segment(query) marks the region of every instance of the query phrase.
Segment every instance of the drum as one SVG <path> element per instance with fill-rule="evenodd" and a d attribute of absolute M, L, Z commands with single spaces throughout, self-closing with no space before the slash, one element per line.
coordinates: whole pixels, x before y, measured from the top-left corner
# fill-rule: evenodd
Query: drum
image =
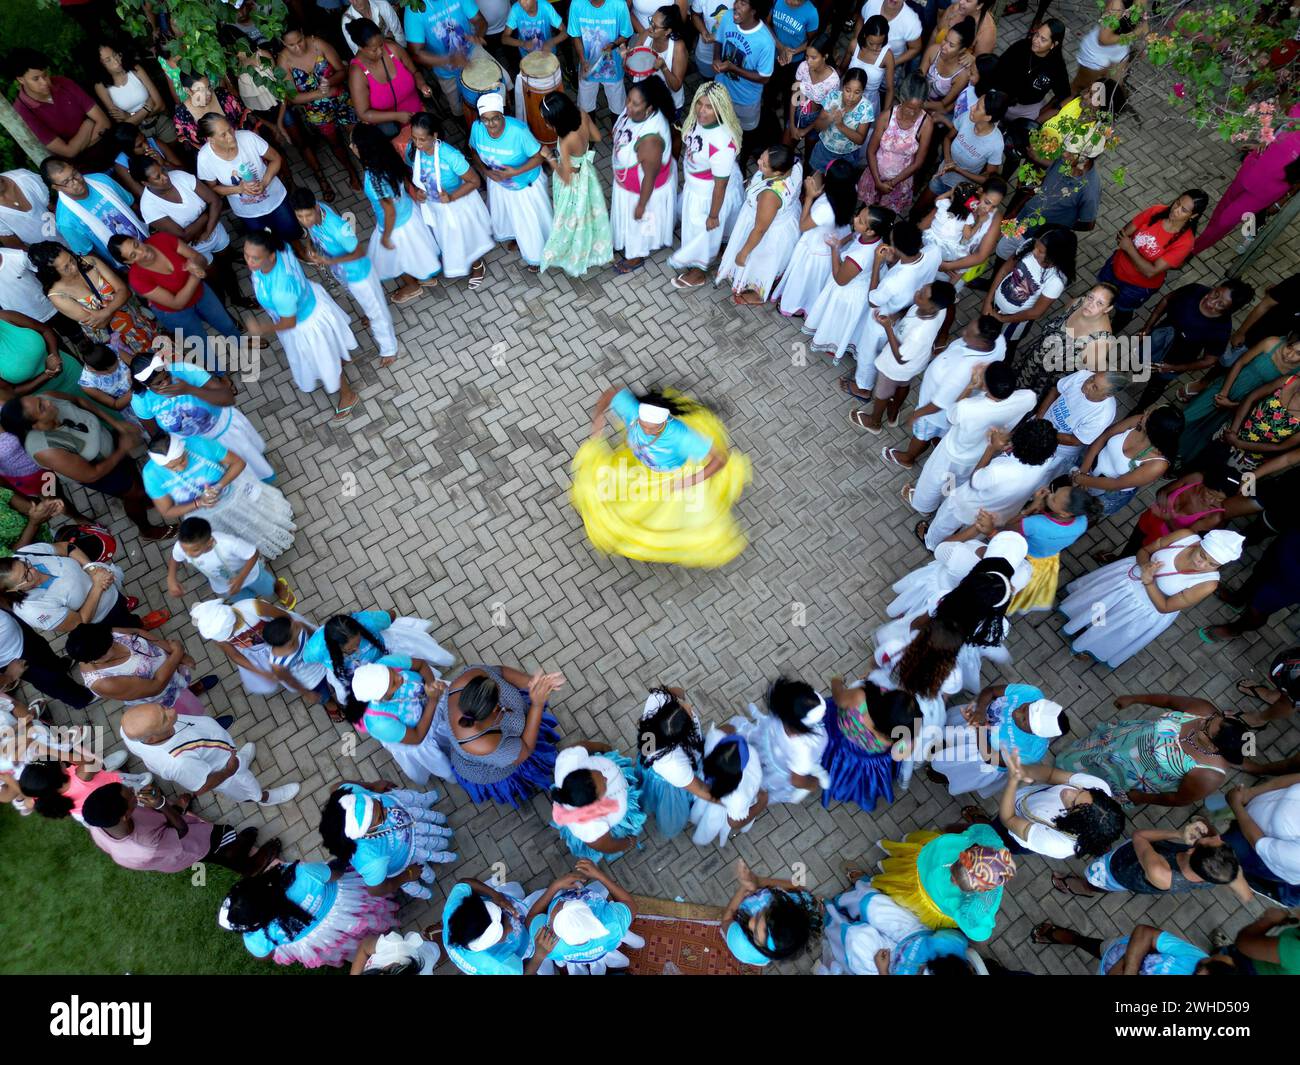
<path fill-rule="evenodd" d="M 642 80 L 655 72 L 658 55 L 652 48 L 641 46 L 629 51 L 624 58 L 625 70 L 633 80 Z"/>
<path fill-rule="evenodd" d="M 535 51 L 524 57 L 520 64 L 520 75 L 523 88 L 526 121 L 532 134 L 540 143 L 553 146 L 558 141 L 557 133 L 542 114 L 541 105 L 547 95 L 559 89 L 563 82 L 558 58 L 550 52 Z"/>
<path fill-rule="evenodd" d="M 471 60 L 460 72 L 459 79 L 466 126 L 470 127 L 478 119 L 477 102 L 482 95 L 491 92 L 499 92 L 505 99 L 508 95 L 507 86 L 500 67 L 495 60 L 488 56 L 482 55 Z"/>

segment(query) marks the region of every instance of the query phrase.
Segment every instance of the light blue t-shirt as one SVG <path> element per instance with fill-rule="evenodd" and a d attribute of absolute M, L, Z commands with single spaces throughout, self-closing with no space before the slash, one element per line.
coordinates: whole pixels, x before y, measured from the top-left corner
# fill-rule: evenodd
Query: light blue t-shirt
<path fill-rule="evenodd" d="M 77 206 L 98 218 L 112 234 L 119 234 L 143 241 L 149 234 L 115 206 L 96 186 L 105 186 L 125 204 L 131 205 L 134 198 L 107 174 L 85 175 L 88 191 L 87 198 L 77 201 Z M 55 210 L 56 226 L 71 250 L 82 255 L 94 252 L 111 264 L 117 262 L 108 249 L 68 206 L 62 193 L 58 198 Z"/>
<path fill-rule="evenodd" d="M 630 389 L 623 389 L 611 400 L 611 410 L 625 422 L 628 446 L 640 462 L 656 472 L 676 470 L 687 463 L 704 461 L 712 449 L 711 441 L 676 417 L 671 416 L 661 432 L 653 438 L 646 435 L 639 425 L 639 404 Z"/>
<path fill-rule="evenodd" d="M 464 972 L 473 975 L 522 975 L 525 961 L 534 954 L 534 944 L 523 919 L 528 915 L 519 900 L 511 899 L 513 912 L 502 911 L 503 937 L 496 944 L 484 950 L 472 951 L 444 940 L 447 952 L 454 964 Z M 462 882 L 455 885 L 447 897 L 442 913 L 443 930 L 449 927 L 451 916 L 473 892 L 469 884 Z"/>
<path fill-rule="evenodd" d="M 243 942 L 250 953 L 259 958 L 270 956 L 276 947 L 302 939 L 314 931 L 329 913 L 338 895 L 338 881 L 331 879 L 330 865 L 323 863 L 297 862 L 294 869 L 294 879 L 285 891 L 286 898 L 307 913 L 313 920 L 291 937 L 276 919 L 265 929 L 243 934 Z"/>
<path fill-rule="evenodd" d="M 1147 955 L 1140 964 L 1139 975 L 1194 975 L 1197 964 L 1209 956 L 1206 952 L 1170 933 L 1161 931 L 1155 940 L 1153 952 Z M 1104 976 L 1121 959 L 1131 938 L 1126 935 L 1107 942 L 1103 947 L 1098 972 Z"/>
<path fill-rule="evenodd" d="M 470 145 L 487 167 L 497 169 L 518 166 L 538 153 L 542 147 L 526 125 L 514 117 L 505 116 L 504 127 L 499 137 L 493 138 L 480 120 L 475 122 L 470 133 Z M 535 167 L 525 173 L 512 177 L 501 183 L 505 188 L 520 189 L 528 187 L 541 176 L 541 167 Z"/>
<path fill-rule="evenodd" d="M 424 681 L 420 674 L 410 669 L 411 661 L 409 657 L 397 655 L 380 657 L 378 663 L 396 670 L 401 674 L 402 682 L 398 689 L 385 699 L 369 702 L 363 719 L 368 734 L 381 743 L 399 743 L 405 738 L 408 728 L 415 727 L 423 713 L 426 700 Z"/>
<path fill-rule="evenodd" d="M 764 888 L 747 896 L 738 907 L 736 917 L 728 927 L 725 934 L 725 942 L 735 957 L 745 964 L 756 966 L 767 966 L 772 961 L 754 945 L 744 927 L 757 914 L 770 905 L 773 897 L 770 889 Z"/>
<path fill-rule="evenodd" d="M 316 302 L 316 297 L 296 257 L 290 249 L 286 247 L 277 253 L 277 261 L 269 272 L 254 271 L 252 275 L 256 297 L 259 303 L 275 321 L 294 316 L 300 324 L 312 315 Z"/>
<path fill-rule="evenodd" d="M 349 682 L 352 674 L 359 665 L 377 662 L 387 654 L 386 648 L 376 648 L 363 636 L 360 641 L 357 651 L 344 657 L 343 666 Z M 371 610 L 350 613 L 351 618 L 379 642 L 383 643 L 382 632 L 391 626 L 392 620 L 387 611 Z M 303 658 L 308 662 L 321 664 L 332 669 L 332 662 L 325 641 L 325 624 L 321 626 L 309 637 Z"/>
<path fill-rule="evenodd" d="M 382 824 L 378 833 L 355 840 L 356 848 L 351 861 L 351 865 L 367 886 L 376 886 L 409 866 L 412 851 L 410 830 L 382 831 Z M 391 821 L 391 811 L 400 804 L 387 793 L 377 793 L 355 784 L 344 784 L 344 788 L 356 794 L 367 796 L 384 806 L 387 820 Z"/>
<path fill-rule="evenodd" d="M 743 69 L 768 76 L 773 72 L 776 52 L 774 38 L 770 30 L 761 22 L 753 29 L 747 32 L 739 28 L 730 10 L 720 18 L 716 32 L 715 58 L 729 62 Z M 734 104 L 743 107 L 751 107 L 758 104 L 764 87 L 762 83 L 752 81 L 730 74 L 721 74 L 715 79 L 728 90 Z"/>
<path fill-rule="evenodd" d="M 348 254 L 356 250 L 359 241 L 352 223 L 326 204 L 319 205 L 322 221 L 308 230 L 309 234 L 316 247 L 326 256 L 333 257 Z M 329 267 L 336 278 L 347 283 L 362 281 L 370 275 L 371 265 L 367 257 L 363 256 L 358 259 Z"/>
<path fill-rule="evenodd" d="M 1028 765 L 1042 761 L 1049 749 L 1050 740 L 1022 730 L 1016 725 L 1012 713 L 1017 707 L 1044 698 L 1044 693 L 1033 685 L 1011 684 L 1006 687 L 1005 694 L 991 703 L 987 712 L 989 726 L 988 739 L 991 748 L 1002 750 L 1014 747 L 1018 750 L 1023 764 Z M 1001 775 L 1006 773 L 1006 768 L 999 764 L 998 771 Z"/>
<path fill-rule="evenodd" d="M 605 926 L 605 934 L 580 945 L 571 945 L 561 939 L 546 957 L 554 961 L 585 963 L 598 960 L 618 947 L 631 927 L 633 915 L 628 905 L 612 901 L 588 885 L 582 887 L 563 890 L 556 894 L 545 915 L 540 914 L 532 920 L 528 930 L 529 939 L 535 940 L 537 933 L 547 924 L 551 914 L 566 902 L 577 900 L 585 902 L 595 918 Z"/>
<path fill-rule="evenodd" d="M 375 182 L 371 173 L 366 172 L 363 185 L 365 194 L 369 200 L 376 217 L 376 225 L 382 230 L 384 217 L 380 200 L 387 198 L 392 199 L 395 213 L 393 227 L 394 231 L 402 226 L 410 219 L 413 209 L 413 201 L 404 187 L 394 189 L 385 182 L 380 186 Z"/>
<path fill-rule="evenodd" d="M 812 0 L 804 0 L 798 5 L 791 4 L 786 0 L 777 0 L 772 9 L 771 18 L 771 28 L 776 38 L 784 47 L 798 50 L 793 59 L 797 62 L 802 56 L 802 49 L 809 35 L 817 33 L 820 23 L 820 17 L 817 9 Z"/>
<path fill-rule="evenodd" d="M 403 15 L 403 28 L 409 44 L 413 47 L 420 45 L 436 56 L 445 56 L 457 52 L 468 55 L 472 47 L 468 39 L 475 33 L 472 20 L 480 14 L 475 0 L 425 0 L 424 10 L 419 13 L 407 7 Z M 457 78 L 459 71 L 450 67 L 433 67 L 434 72 L 441 78 L 448 79 Z"/>
<path fill-rule="evenodd" d="M 132 396 L 129 409 L 141 420 L 154 419 L 163 430 L 170 434 L 187 437 L 217 437 L 231 419 L 234 408 L 216 406 L 201 398 L 191 395 L 164 396 L 152 391 L 147 390 Z M 200 389 L 212 379 L 212 375 L 202 368 L 191 364 L 177 362 L 167 368 L 169 374 L 176 379 Z"/>
<path fill-rule="evenodd" d="M 623 81 L 623 63 L 617 48 L 601 56 L 603 49 L 620 39 L 630 37 L 632 33 L 631 15 L 625 0 L 606 0 L 598 7 L 589 0 L 573 0 L 570 6 L 567 27 L 568 36 L 583 40 L 584 59 L 587 64 L 594 64 L 587 80 L 592 82 L 613 83 Z"/>
<path fill-rule="evenodd" d="M 537 0 L 537 14 L 529 15 L 518 1 L 513 4 L 507 17 L 506 27 L 513 31 L 512 35 L 522 41 L 535 41 L 539 45 L 543 44 L 553 35 L 551 31 L 561 26 L 563 22 L 549 0 Z M 528 55 L 531 49 L 520 47 L 519 52 L 523 55 Z"/>
<path fill-rule="evenodd" d="M 147 495 L 156 500 L 170 495 L 174 503 L 182 505 L 191 502 L 225 475 L 225 469 L 221 464 L 229 452 L 216 442 L 203 437 L 192 437 L 185 440 L 187 464 L 181 471 L 174 471 L 150 459 L 142 468 L 142 478 Z"/>
<path fill-rule="evenodd" d="M 462 178 L 469 168 L 469 164 L 464 155 L 455 146 L 440 140 L 438 145 L 436 174 L 434 155 L 425 153 L 411 146 L 408 155 L 408 160 L 422 183 L 428 195 L 436 198 L 439 191 L 449 194 L 454 193 L 463 182 Z"/>

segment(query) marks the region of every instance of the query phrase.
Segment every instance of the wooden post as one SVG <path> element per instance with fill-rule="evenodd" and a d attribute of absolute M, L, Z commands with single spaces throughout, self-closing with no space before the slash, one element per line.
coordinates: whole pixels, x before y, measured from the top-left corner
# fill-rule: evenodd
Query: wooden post
<path fill-rule="evenodd" d="M 7 98 L 0 94 L 0 124 L 29 158 L 35 169 L 50 153 L 28 127 Z"/>

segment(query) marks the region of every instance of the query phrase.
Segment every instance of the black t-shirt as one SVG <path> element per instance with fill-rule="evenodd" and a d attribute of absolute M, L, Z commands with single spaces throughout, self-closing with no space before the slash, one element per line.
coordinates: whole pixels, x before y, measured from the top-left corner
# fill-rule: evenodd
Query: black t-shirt
<path fill-rule="evenodd" d="M 1264 314 L 1246 333 L 1246 344 L 1248 349 L 1267 337 L 1278 336 L 1285 337 L 1289 332 L 1300 329 L 1300 272 L 1287 278 L 1267 290 L 1267 296 L 1278 304 Z"/>
<path fill-rule="evenodd" d="M 1013 43 L 999 58 L 992 77 L 992 87 L 1007 93 L 1012 105 L 1026 105 L 1065 98 L 1069 90 L 1070 80 L 1060 46 L 1043 58 L 1032 53 L 1029 38 Z"/>
<path fill-rule="evenodd" d="M 1203 356 L 1220 356 L 1226 348 L 1232 332 L 1231 315 L 1210 317 L 1201 312 L 1200 301 L 1212 290 L 1208 285 L 1188 284 L 1171 293 L 1163 316 L 1156 329 L 1166 326 L 1173 328 L 1174 338 L 1163 360 L 1171 365 L 1181 365 L 1196 361 Z"/>

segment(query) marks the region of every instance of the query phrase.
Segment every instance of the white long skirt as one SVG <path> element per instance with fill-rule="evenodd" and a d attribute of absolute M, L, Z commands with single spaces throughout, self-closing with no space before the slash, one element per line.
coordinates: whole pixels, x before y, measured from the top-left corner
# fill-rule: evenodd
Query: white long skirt
<path fill-rule="evenodd" d="M 491 217 L 480 193 L 475 191 L 446 204 L 440 202 L 432 191 L 420 206 L 424 220 L 434 233 L 442 254 L 442 267 L 445 277 L 456 278 L 467 276 L 471 271 L 472 266 L 494 247 Z"/>
<path fill-rule="evenodd" d="M 391 249 L 384 246 L 382 240 L 382 225 L 377 224 L 369 239 L 368 254 L 373 267 L 381 280 L 389 280 L 407 274 L 421 281 L 438 275 L 442 271 L 437 241 L 421 214 L 413 210 L 408 219 L 401 225 L 394 228 L 390 235 Z"/>
<path fill-rule="evenodd" d="M 720 265 L 715 284 L 730 279 L 733 292 L 737 294 L 748 289 L 756 292 L 764 302 L 768 299 L 777 280 L 789 263 L 799 236 L 798 217 L 783 211 L 779 213 L 754 249 L 750 252 L 744 265 L 737 267 L 736 258 L 752 232 L 756 214 L 755 209 L 746 203 L 739 215 Z"/>
<path fill-rule="evenodd" d="M 316 301 L 313 311 L 307 319 L 278 334 L 283 345 L 295 385 L 301 392 L 310 393 L 322 384 L 329 393 L 339 392 L 343 361 L 351 361 L 350 352 L 359 345 L 352 332 L 349 318 L 320 284 L 312 280 L 311 285 Z"/>
<path fill-rule="evenodd" d="M 744 193 L 738 170 L 734 168 L 728 180 L 717 228 L 709 230 L 707 224 L 713 201 L 714 181 L 687 176 L 678 202 L 680 222 L 681 244 L 668 260 L 669 267 L 679 270 L 694 268 L 706 270 L 718 256 L 723 244 L 730 236 L 743 203 Z"/>
<path fill-rule="evenodd" d="M 521 258 L 529 265 L 540 266 L 544 249 L 552 228 L 552 205 L 546 176 L 542 175 L 524 189 L 512 189 L 494 181 L 489 183 L 488 198 L 493 237 L 498 241 L 516 241 Z"/>
<path fill-rule="evenodd" d="M 949 794 L 955 796 L 972 792 L 985 797 L 999 793 L 1006 784 L 1006 775 L 996 766 L 984 760 L 979 747 L 979 730 L 967 724 L 959 707 L 954 707 L 948 713 L 944 748 L 933 757 L 932 765 L 947 778 Z"/>
<path fill-rule="evenodd" d="M 292 545 L 296 528 L 291 504 L 280 490 L 258 479 L 249 469 L 245 469 L 222 493 L 213 507 L 200 507 L 196 514 L 208 520 L 214 531 L 225 532 L 255 545 L 262 556 L 268 559 L 275 559 Z"/>
<path fill-rule="evenodd" d="M 637 259 L 642 258 L 661 248 L 671 246 L 676 215 L 676 162 L 670 162 L 670 174 L 664 184 L 652 191 L 640 222 L 633 216 L 640 196 L 623 188 L 616 181 L 612 184 L 610 214 L 613 248 L 628 258 Z"/>
<path fill-rule="evenodd" d="M 817 226 L 801 235 L 771 299 L 779 304 L 780 313 L 786 317 L 807 316 L 831 277 L 831 262 L 830 249 L 825 242 L 827 237 L 842 238 L 848 231 L 847 225 L 828 228 Z"/>
<path fill-rule="evenodd" d="M 209 437 L 245 462 L 248 471 L 259 480 L 265 480 L 275 473 L 265 457 L 266 443 L 246 416 L 236 408 L 231 407 L 223 430 Z"/>
<path fill-rule="evenodd" d="M 1113 668 L 1121 665 L 1168 629 L 1178 616 L 1178 612 L 1162 613 L 1157 610 L 1141 581 L 1130 578 L 1130 572 L 1137 564 L 1135 557 L 1128 557 L 1098 569 L 1070 583 L 1067 588 L 1067 596 L 1058 607 L 1067 619 L 1062 631 L 1068 635 L 1079 633 L 1071 645 L 1074 653 L 1086 653 Z"/>
<path fill-rule="evenodd" d="M 865 318 L 870 311 L 868 300 L 871 273 L 867 270 L 861 272 L 846 285 L 840 285 L 829 277 L 806 316 L 802 331 L 812 335 L 811 350 L 831 353 L 837 362 L 848 352 L 853 352 Z"/>
<path fill-rule="evenodd" d="M 452 768 L 448 754 L 440 745 L 436 730 L 431 726 L 420 744 L 408 744 L 400 742 L 381 742 L 382 746 L 389 752 L 402 774 L 419 787 L 425 787 L 431 775 L 447 781 L 453 779 Z"/>
<path fill-rule="evenodd" d="M 381 632 L 381 638 L 387 651 L 428 662 L 434 667 L 447 668 L 456 661 L 456 656 L 439 645 L 431 635 L 432 623 L 426 620 L 410 616 L 398 616 L 390 627 Z"/>

